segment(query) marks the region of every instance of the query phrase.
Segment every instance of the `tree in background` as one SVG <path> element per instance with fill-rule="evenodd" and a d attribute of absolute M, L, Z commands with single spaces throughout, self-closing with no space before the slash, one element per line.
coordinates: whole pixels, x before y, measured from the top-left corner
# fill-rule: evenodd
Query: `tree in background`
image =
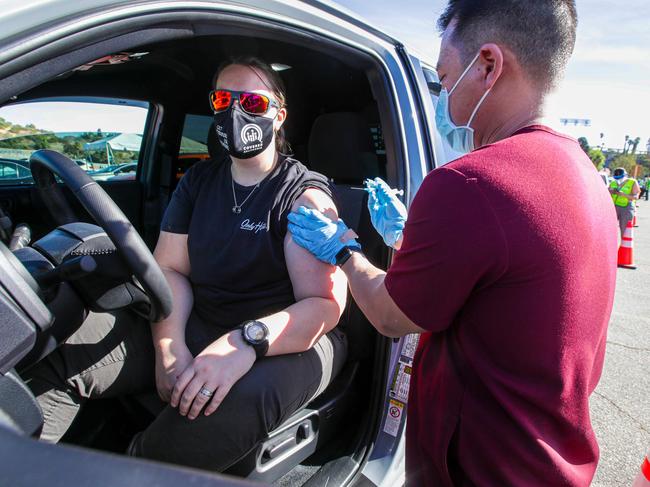
<path fill-rule="evenodd" d="M 85 156 L 82 141 L 77 140 L 73 137 L 65 137 L 62 148 L 65 155 L 73 159 L 83 159 Z"/>
<path fill-rule="evenodd" d="M 625 142 L 623 148 L 623 154 L 627 154 L 628 142 L 630 140 L 630 136 L 629 135 L 625 135 Z"/>
<path fill-rule="evenodd" d="M 640 137 L 636 137 L 632 142 L 632 147 L 631 154 L 635 154 L 638 146 L 641 140 L 641 138 Z"/>
<path fill-rule="evenodd" d="M 636 159 L 637 165 L 641 166 L 639 174 L 643 176 L 650 174 L 650 155 L 638 155 Z"/>
<path fill-rule="evenodd" d="M 587 139 L 585 138 L 587 137 L 581 137 L 577 139 L 582 149 L 585 153 L 589 154 L 590 147 Z"/>
<path fill-rule="evenodd" d="M 589 157 L 599 171 L 603 169 L 606 158 L 602 151 L 597 148 L 591 148 L 587 153 Z"/>
<path fill-rule="evenodd" d="M 138 162 L 139 152 L 127 151 L 115 151 L 114 153 L 115 163 L 120 164 L 134 162 Z"/>
<path fill-rule="evenodd" d="M 637 164 L 636 157 L 630 154 L 625 153 L 616 155 L 612 160 L 609 166 L 612 170 L 618 167 L 623 167 L 627 173 L 632 175 L 634 173 L 634 169 Z"/>

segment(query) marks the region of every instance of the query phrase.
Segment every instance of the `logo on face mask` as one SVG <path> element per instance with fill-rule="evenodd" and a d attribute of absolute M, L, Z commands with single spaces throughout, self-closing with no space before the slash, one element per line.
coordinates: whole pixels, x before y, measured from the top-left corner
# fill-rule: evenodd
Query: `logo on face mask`
<path fill-rule="evenodd" d="M 264 151 L 273 140 L 273 119 L 252 115 L 245 112 L 236 105 L 227 110 L 214 115 L 214 122 L 219 142 L 231 156 L 240 159 L 246 159 L 254 157 Z"/>
<path fill-rule="evenodd" d="M 263 138 L 263 133 L 261 128 L 256 124 L 247 124 L 242 128 L 240 136 L 243 143 L 246 144 L 251 144 L 255 142 L 261 143 Z"/>

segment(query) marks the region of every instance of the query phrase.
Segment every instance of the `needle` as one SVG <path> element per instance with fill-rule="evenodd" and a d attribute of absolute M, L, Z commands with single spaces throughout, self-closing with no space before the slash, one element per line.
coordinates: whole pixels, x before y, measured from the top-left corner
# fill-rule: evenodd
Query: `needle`
<path fill-rule="evenodd" d="M 394 195 L 404 196 L 404 190 L 392 189 L 391 190 Z M 365 191 L 367 191 L 367 188 L 363 187 L 350 187 L 349 189 Z"/>

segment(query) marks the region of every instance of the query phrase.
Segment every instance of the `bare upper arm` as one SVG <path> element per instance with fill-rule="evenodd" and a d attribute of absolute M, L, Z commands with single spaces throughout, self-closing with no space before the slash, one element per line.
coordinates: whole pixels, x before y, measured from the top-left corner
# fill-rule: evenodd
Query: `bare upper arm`
<path fill-rule="evenodd" d="M 185 276 L 189 276 L 190 272 L 190 264 L 187 243 L 187 234 L 179 234 L 161 231 L 159 237 L 157 244 L 154 251 L 154 257 L 160 267 L 164 270 L 171 270 L 179 273 Z"/>
<path fill-rule="evenodd" d="M 309 252 L 295 243 L 288 231 L 284 241 L 285 257 L 288 270 L 294 290 L 294 296 L 297 301 L 310 297 L 320 297 L 328 299 L 333 299 L 339 304 L 341 312 L 345 305 L 347 294 L 347 280 L 344 273 L 336 267 L 322 262 L 317 259 Z M 317 209 L 332 219 L 338 218 L 338 211 L 332 199 L 320 189 L 309 188 L 299 197 L 292 207 L 293 212 L 300 206 Z"/>

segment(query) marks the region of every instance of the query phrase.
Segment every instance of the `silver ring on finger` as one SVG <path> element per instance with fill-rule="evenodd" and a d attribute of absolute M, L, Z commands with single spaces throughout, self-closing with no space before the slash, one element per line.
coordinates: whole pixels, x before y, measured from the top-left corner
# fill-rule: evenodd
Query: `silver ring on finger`
<path fill-rule="evenodd" d="M 199 394 L 208 398 L 212 397 L 214 393 L 214 391 L 210 391 L 210 390 L 204 387 L 203 387 L 199 390 Z"/>

